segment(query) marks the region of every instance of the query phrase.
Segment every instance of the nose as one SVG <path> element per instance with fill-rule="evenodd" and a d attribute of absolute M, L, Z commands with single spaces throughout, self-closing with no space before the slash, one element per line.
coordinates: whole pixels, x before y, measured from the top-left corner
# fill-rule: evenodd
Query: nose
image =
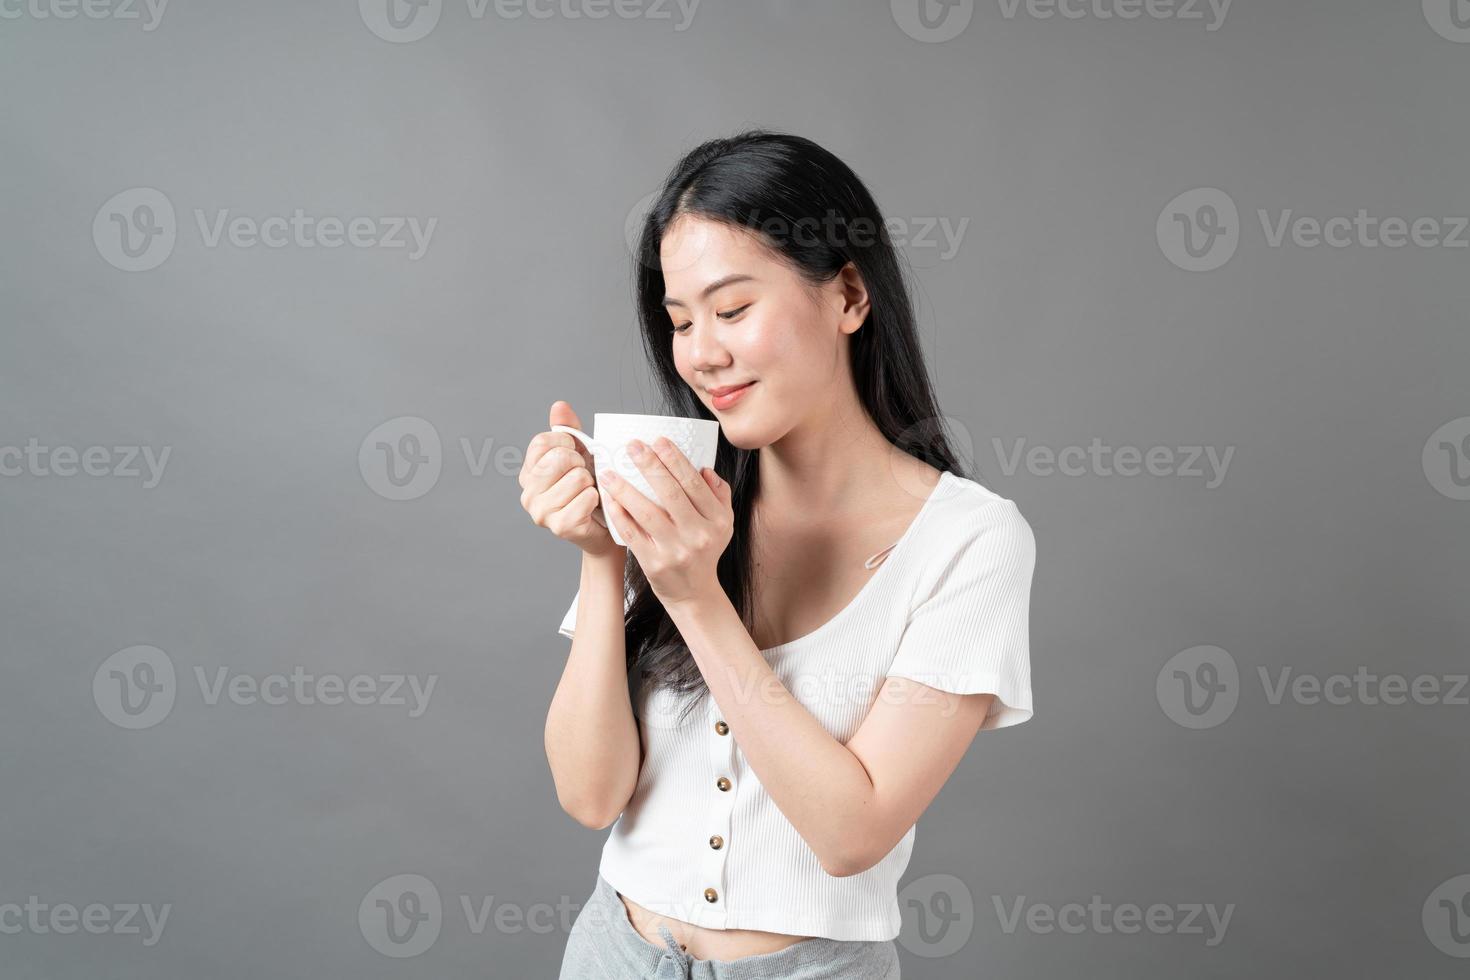
<path fill-rule="evenodd" d="M 702 325 L 692 321 L 689 329 L 690 341 L 687 349 L 690 365 L 696 372 L 706 372 L 723 370 L 729 366 L 731 360 L 728 352 L 720 342 L 713 324 Z"/>

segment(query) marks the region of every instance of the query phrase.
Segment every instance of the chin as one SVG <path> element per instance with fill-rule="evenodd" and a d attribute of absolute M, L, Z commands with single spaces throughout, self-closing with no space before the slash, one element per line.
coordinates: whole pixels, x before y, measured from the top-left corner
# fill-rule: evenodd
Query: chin
<path fill-rule="evenodd" d="M 762 448 L 770 444 L 773 440 L 761 429 L 742 420 L 728 420 L 721 423 L 721 431 L 727 441 L 737 449 L 746 450 L 754 450 Z"/>

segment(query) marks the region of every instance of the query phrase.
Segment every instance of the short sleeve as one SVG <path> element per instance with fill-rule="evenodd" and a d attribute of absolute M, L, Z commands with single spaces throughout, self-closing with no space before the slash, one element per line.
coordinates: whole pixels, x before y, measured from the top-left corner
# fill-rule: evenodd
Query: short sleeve
<path fill-rule="evenodd" d="M 580 588 L 574 595 L 571 603 L 558 629 L 559 634 L 569 638 L 573 638 L 575 629 L 577 606 L 577 601 L 580 595 Z M 633 593 L 631 589 L 625 593 L 625 601 L 624 610 L 625 614 L 632 604 Z"/>
<path fill-rule="evenodd" d="M 997 696 L 980 730 L 1013 726 L 1033 717 L 1029 648 L 1030 591 L 1035 561 L 1035 543 L 1032 530 L 1013 502 L 1000 497 L 979 508 L 959 536 L 960 544 L 935 583 L 911 613 L 887 676 L 906 677 L 934 688 L 960 694 L 991 693 Z"/>

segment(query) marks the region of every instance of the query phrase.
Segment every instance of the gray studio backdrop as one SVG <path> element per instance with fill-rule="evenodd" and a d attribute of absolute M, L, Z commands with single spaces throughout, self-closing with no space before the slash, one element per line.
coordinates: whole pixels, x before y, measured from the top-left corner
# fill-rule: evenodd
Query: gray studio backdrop
<path fill-rule="evenodd" d="M 13 978 L 554 977 L 569 925 L 592 889 L 602 840 L 559 810 L 542 748 L 543 717 L 569 646 L 555 630 L 578 584 L 578 556 L 518 508 L 520 454 L 558 397 L 582 412 L 656 410 L 632 315 L 627 229 L 676 157 L 701 140 L 758 124 L 808 135 L 847 160 L 872 188 L 915 274 L 922 333 L 946 417 L 985 484 L 1017 502 L 1039 541 L 1032 613 L 1035 719 L 980 738 L 923 820 L 903 894 L 905 978 L 1464 976 L 1470 949 L 1467 645 L 1470 526 L 1470 192 L 1470 5 L 1461 0 L 1003 0 L 950 2 L 389 1 L 0 0 L 2 338 L 0 342 L 0 976 Z"/>

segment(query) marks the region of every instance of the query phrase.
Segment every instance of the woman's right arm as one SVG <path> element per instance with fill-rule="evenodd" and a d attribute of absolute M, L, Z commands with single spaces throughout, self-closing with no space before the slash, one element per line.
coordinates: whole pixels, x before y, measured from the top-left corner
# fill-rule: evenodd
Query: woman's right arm
<path fill-rule="evenodd" d="M 604 829 L 617 819 L 635 790 L 641 762 L 640 738 L 629 695 L 624 633 L 624 548 L 618 547 L 601 557 L 583 553 L 574 638 L 567 662 L 548 711 L 545 729 L 545 747 L 561 807 L 580 823 L 592 829 Z"/>
<path fill-rule="evenodd" d="M 629 694 L 624 633 L 626 549 L 614 542 L 605 525 L 593 517 L 599 503 L 590 455 L 567 433 L 546 431 L 532 438 L 520 476 L 521 502 L 535 524 L 578 546 L 583 552 L 575 634 L 567 662 L 547 714 L 543 741 L 561 807 L 581 824 L 598 830 L 616 820 L 635 790 L 641 762 L 641 744 Z M 572 406 L 560 400 L 551 406 L 550 423 L 582 428 Z"/>

